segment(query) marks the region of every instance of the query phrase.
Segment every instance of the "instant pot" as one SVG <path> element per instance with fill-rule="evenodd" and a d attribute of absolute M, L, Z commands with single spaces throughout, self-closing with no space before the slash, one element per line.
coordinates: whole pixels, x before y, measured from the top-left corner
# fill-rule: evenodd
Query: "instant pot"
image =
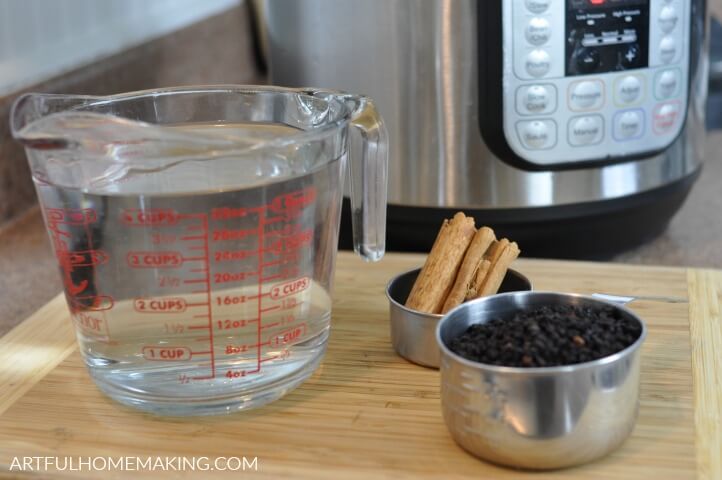
<path fill-rule="evenodd" d="M 390 133 L 388 244 L 389 249 L 429 250 L 442 220 L 461 210 L 519 243 L 527 256 L 600 257 L 634 246 L 659 234 L 682 204 L 701 170 L 704 142 L 704 108 L 707 92 L 707 6 L 705 0 L 266 0 L 262 4 L 261 27 L 271 82 L 279 85 L 320 87 L 362 92 L 374 98 Z M 342 228 L 350 244 L 350 218 Z"/>

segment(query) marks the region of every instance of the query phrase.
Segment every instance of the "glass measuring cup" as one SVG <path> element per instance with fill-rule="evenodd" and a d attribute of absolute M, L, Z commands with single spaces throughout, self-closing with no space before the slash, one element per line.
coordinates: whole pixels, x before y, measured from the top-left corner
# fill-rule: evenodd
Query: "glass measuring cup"
<path fill-rule="evenodd" d="M 331 292 L 346 160 L 350 162 L 349 189 L 352 205 L 355 249 L 364 259 L 377 260 L 384 254 L 387 144 L 386 130 L 371 101 L 365 97 L 320 90 L 298 90 L 269 87 L 212 86 L 143 91 L 106 97 L 29 94 L 18 99 L 10 115 L 13 136 L 24 144 L 50 239 L 54 249 L 83 359 L 99 389 L 120 402 L 159 414 L 186 415 L 228 412 L 257 406 L 279 398 L 307 378 L 319 365 L 327 344 L 331 306 Z"/>

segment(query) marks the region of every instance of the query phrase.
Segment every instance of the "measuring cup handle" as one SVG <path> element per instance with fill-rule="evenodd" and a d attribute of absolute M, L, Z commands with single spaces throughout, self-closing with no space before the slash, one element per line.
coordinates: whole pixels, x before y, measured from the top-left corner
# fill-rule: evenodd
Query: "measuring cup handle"
<path fill-rule="evenodd" d="M 385 250 L 387 191 L 388 136 L 386 128 L 371 99 L 360 96 L 354 96 L 355 106 L 349 125 L 348 185 L 351 205 L 354 249 L 364 260 L 377 261 L 383 257 Z"/>

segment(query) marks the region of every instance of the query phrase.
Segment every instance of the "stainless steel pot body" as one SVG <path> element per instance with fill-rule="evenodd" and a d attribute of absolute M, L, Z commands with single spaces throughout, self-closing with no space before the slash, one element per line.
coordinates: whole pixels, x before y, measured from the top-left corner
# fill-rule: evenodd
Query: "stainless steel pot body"
<path fill-rule="evenodd" d="M 389 204 L 406 206 L 485 209 L 548 207 L 622 198 L 669 184 L 692 175 L 701 165 L 703 154 L 704 116 L 707 78 L 706 1 L 689 0 L 690 24 L 689 100 L 682 132 L 669 147 L 651 156 L 635 158 L 600 167 L 541 171 L 531 171 L 513 166 L 492 152 L 479 133 L 479 78 L 487 73 L 478 65 L 479 41 L 478 2 L 474 0 L 265 0 L 263 6 L 265 35 L 271 80 L 274 84 L 297 86 L 310 85 L 362 92 L 374 98 L 388 126 L 391 149 L 389 168 Z"/>

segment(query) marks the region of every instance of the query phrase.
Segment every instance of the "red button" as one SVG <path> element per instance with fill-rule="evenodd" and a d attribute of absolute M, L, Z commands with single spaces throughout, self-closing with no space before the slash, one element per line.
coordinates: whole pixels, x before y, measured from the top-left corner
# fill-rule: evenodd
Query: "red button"
<path fill-rule="evenodd" d="M 592 5 L 602 5 L 604 4 L 606 0 L 589 0 Z"/>
<path fill-rule="evenodd" d="M 671 101 L 673 102 L 662 103 L 657 105 L 654 110 L 653 119 L 654 124 L 653 129 L 656 135 L 661 135 L 673 131 L 680 113 L 680 101 Z"/>

